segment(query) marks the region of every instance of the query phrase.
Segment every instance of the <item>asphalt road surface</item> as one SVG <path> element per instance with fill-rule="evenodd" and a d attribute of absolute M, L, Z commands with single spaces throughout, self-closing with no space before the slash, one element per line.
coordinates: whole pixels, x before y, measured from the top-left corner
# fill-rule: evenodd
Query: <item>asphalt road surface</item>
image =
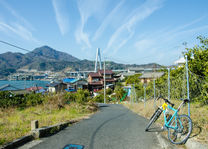
<path fill-rule="evenodd" d="M 39 140 L 38 139 L 39 143 L 32 147 L 32 149 L 62 149 L 65 145 L 70 144 L 76 144 L 83 145 L 85 149 L 142 149 L 161 148 L 157 135 L 153 132 L 145 132 L 144 129 L 148 122 L 148 120 L 132 112 L 123 106 L 121 105 L 100 105 L 100 111 L 98 112 L 88 119 L 82 121 L 69 127 L 50 137 Z"/>

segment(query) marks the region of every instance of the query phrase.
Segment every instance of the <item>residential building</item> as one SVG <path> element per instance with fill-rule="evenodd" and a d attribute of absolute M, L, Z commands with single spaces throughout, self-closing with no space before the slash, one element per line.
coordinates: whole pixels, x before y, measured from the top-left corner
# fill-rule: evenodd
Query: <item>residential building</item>
<path fill-rule="evenodd" d="M 151 80 L 162 77 L 164 74 L 164 72 L 146 72 L 142 74 L 139 78 L 140 79 L 142 83 L 149 83 Z"/>
<path fill-rule="evenodd" d="M 26 88 L 26 90 L 31 92 L 38 93 L 45 93 L 46 90 L 42 87 L 37 87 L 39 86 L 35 87 Z"/>
<path fill-rule="evenodd" d="M 63 78 L 63 83 L 67 84 L 67 89 L 74 90 L 83 89 L 87 89 L 88 88 L 88 84 L 87 80 L 86 80 L 82 78 L 77 79 L 73 78 L 65 78 L 64 80 Z"/>
<path fill-rule="evenodd" d="M 104 85 L 104 70 L 98 70 L 98 72 L 93 72 L 89 73 L 88 78 L 88 82 L 89 90 L 94 91 L 102 89 Z M 114 72 L 113 74 L 112 70 L 105 70 L 105 81 L 107 86 L 111 86 L 110 84 L 114 85 L 113 86 L 115 85 L 115 81 L 116 81 L 114 77 Z"/>
<path fill-rule="evenodd" d="M 121 80 L 123 80 L 127 77 L 132 76 L 138 73 L 132 72 L 123 72 L 118 74 L 117 73 L 116 78 L 117 78 Z"/>
<path fill-rule="evenodd" d="M 75 80 L 71 82 L 71 84 L 75 90 L 82 89 L 88 89 L 88 83 L 86 79 L 80 78 L 79 79 L 75 79 Z"/>
<path fill-rule="evenodd" d="M 183 66 L 186 62 L 184 57 L 181 57 L 181 58 L 175 61 L 174 64 L 179 67 Z"/>
<path fill-rule="evenodd" d="M 161 69 L 161 67 L 159 66 L 155 66 L 157 65 L 153 66 L 155 65 L 151 66 L 147 67 L 148 66 L 140 67 L 132 67 L 128 68 L 128 73 L 136 73 L 134 74 L 149 72 L 154 72 L 156 69 L 156 71 Z"/>
<path fill-rule="evenodd" d="M 0 87 L 0 91 L 9 91 L 15 94 L 23 94 L 28 93 L 30 92 L 26 90 L 23 88 L 19 88 L 14 85 L 8 84 L 6 84 Z"/>
<path fill-rule="evenodd" d="M 55 93 L 63 91 L 66 89 L 67 89 L 67 84 L 60 82 L 62 83 L 56 82 L 58 83 L 51 83 L 45 86 L 49 87 L 48 88 L 48 91 L 52 93 Z"/>

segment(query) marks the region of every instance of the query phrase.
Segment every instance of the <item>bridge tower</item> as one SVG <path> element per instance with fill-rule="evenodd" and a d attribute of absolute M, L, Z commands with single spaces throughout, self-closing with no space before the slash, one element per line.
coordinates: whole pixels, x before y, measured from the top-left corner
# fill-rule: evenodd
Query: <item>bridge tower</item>
<path fill-rule="evenodd" d="M 95 65 L 95 70 L 93 71 L 97 72 L 97 68 L 98 58 L 99 56 L 99 60 L 100 70 L 102 69 L 101 59 L 100 48 L 97 48 L 96 56 Z"/>

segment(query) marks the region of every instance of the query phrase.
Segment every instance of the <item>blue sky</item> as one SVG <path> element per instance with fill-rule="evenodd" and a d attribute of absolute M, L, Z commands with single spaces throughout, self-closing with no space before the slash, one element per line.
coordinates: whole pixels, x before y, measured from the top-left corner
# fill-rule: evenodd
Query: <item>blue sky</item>
<path fill-rule="evenodd" d="M 199 42 L 195 39 L 198 35 L 202 35 L 208 37 L 208 0 L 0 0 L 0 39 L 30 50 L 43 45 L 47 45 L 53 48 L 70 54 L 81 59 L 87 59 L 94 60 L 96 56 L 96 48 L 100 47 L 103 56 L 108 60 L 112 60 L 120 63 L 141 64 L 154 62 L 165 65 L 169 65 L 179 58 L 184 50 L 183 42 L 188 42 L 187 46 L 192 47 Z M 25 53 L 15 48 L 0 44 L 0 54 L 8 51 Z"/>

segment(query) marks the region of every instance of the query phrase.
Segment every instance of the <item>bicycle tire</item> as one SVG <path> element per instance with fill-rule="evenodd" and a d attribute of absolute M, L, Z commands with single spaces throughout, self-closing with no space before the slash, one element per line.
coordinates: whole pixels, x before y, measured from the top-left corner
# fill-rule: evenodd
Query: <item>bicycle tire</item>
<path fill-rule="evenodd" d="M 192 131 L 192 122 L 191 118 L 187 115 L 179 115 L 177 122 L 178 124 L 180 120 L 181 121 L 183 128 L 182 130 L 180 127 L 176 130 L 172 129 L 173 128 L 168 128 L 168 139 L 172 142 L 170 143 L 177 144 L 185 144 L 189 137 Z M 188 130 L 187 128 L 188 126 Z"/>
<path fill-rule="evenodd" d="M 150 119 L 150 120 L 146 128 L 145 127 L 145 131 L 148 131 L 149 127 L 158 119 L 162 112 L 161 109 L 158 108 L 155 112 Z"/>

